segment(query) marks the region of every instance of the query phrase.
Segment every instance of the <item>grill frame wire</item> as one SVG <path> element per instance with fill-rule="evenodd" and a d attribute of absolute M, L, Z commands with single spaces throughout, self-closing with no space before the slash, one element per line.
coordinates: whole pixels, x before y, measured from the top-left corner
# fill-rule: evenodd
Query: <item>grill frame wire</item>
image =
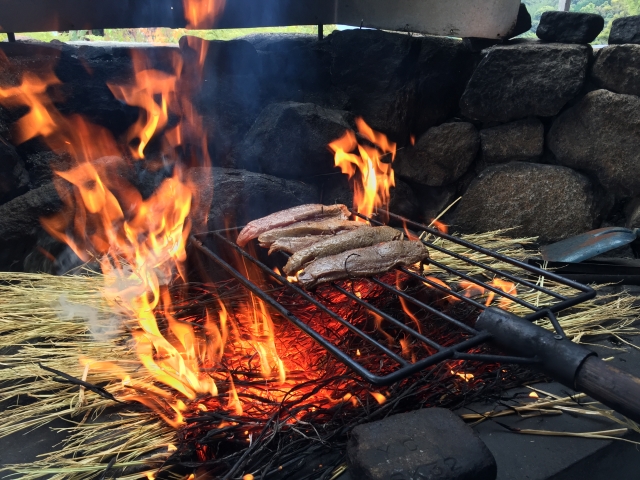
<path fill-rule="evenodd" d="M 368 280 L 456 327 L 471 337 L 453 345 L 445 347 L 401 321 L 382 311 L 334 282 L 328 284 L 360 306 L 381 317 L 436 352 L 413 363 L 408 361 L 336 313 L 312 294 L 273 270 L 267 265 L 237 245 L 229 237 L 236 232 L 236 227 L 197 234 L 190 237 L 191 246 L 201 255 L 212 261 L 299 329 L 311 337 L 339 361 L 345 364 L 359 376 L 374 386 L 388 386 L 443 360 L 465 360 L 487 362 L 528 364 L 538 363 L 536 358 L 468 353 L 469 349 L 487 342 L 493 337 L 487 332 L 479 331 L 437 309 L 374 277 Z M 535 290 L 560 301 L 550 306 L 537 307 L 479 280 L 431 259 L 428 263 L 495 293 L 497 298 L 504 297 L 533 311 L 523 319 L 531 321 L 547 317 L 556 326 L 556 313 L 593 298 L 597 293 L 590 287 L 501 254 L 394 214 L 385 212 L 389 217 L 417 230 L 425 232 L 435 239 L 443 239 L 517 267 L 533 275 L 565 285 L 580 293 L 568 297 L 514 275 L 458 254 L 424 239 L 420 239 L 428 248 L 437 250 L 482 270 Z M 230 248 L 244 260 L 250 262 L 271 278 L 332 318 L 378 350 L 380 354 L 396 363 L 400 367 L 385 375 L 376 375 L 319 333 L 298 317 L 220 256 L 205 245 L 205 241 L 213 239 L 225 248 Z M 482 311 L 486 308 L 484 304 L 441 286 L 402 266 L 399 270 L 413 278 L 429 284 L 441 292 L 455 297 Z M 378 220 L 353 212 L 358 216 L 368 221 L 373 225 L 385 225 Z"/>

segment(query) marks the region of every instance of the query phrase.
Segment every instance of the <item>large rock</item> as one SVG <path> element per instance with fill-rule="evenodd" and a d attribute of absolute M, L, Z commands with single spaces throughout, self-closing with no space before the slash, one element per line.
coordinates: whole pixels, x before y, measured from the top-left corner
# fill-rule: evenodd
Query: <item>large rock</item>
<path fill-rule="evenodd" d="M 460 40 L 448 38 L 426 36 L 418 39 L 420 43 L 420 51 L 417 61 L 417 96 L 415 105 L 409 105 L 408 108 L 415 108 L 414 118 L 410 130 L 412 134 L 419 136 L 431 127 L 438 125 L 455 116 L 458 111 L 460 99 L 479 59 L 479 55 L 471 52 Z"/>
<path fill-rule="evenodd" d="M 640 194 L 640 108 L 640 100 L 637 96 L 617 94 L 604 90 L 597 90 L 587 94 L 580 102 L 562 114 L 553 124 L 548 135 L 548 146 L 555 156 L 558 163 L 588 173 L 598 180 L 605 188 L 619 197 L 631 197 Z"/>
<path fill-rule="evenodd" d="M 597 55 L 591 71 L 591 78 L 597 86 L 617 93 L 635 95 L 640 95 L 640 45 L 627 44 L 625 45 L 614 45 L 608 46 L 600 50 Z"/>
<path fill-rule="evenodd" d="M 420 43 L 413 37 L 374 30 L 347 30 L 334 32 L 327 38 L 333 58 L 331 69 L 331 81 L 339 88 L 346 92 L 350 99 L 352 110 L 357 116 L 362 116 L 373 129 L 389 135 L 396 141 L 407 137 L 416 102 L 417 89 L 414 79 L 416 59 L 420 51 Z"/>
<path fill-rule="evenodd" d="M 37 239 L 41 233 L 40 218 L 54 214 L 61 208 L 63 204 L 52 182 L 39 188 L 30 191 L 0 206 L 0 270 L 7 271 L 21 271 L 23 267 L 23 260 L 31 251 L 34 247 Z"/>
<path fill-rule="evenodd" d="M 597 14 L 573 12 L 555 11 L 546 11 L 541 15 L 536 34 L 540 39 L 549 42 L 584 44 L 592 42 L 604 28 L 604 18 Z"/>
<path fill-rule="evenodd" d="M 203 174 L 194 176 L 198 181 L 199 185 L 198 192 L 206 191 L 213 186 L 213 198 L 208 216 L 209 220 L 209 228 L 222 228 L 235 225 L 244 225 L 249 221 L 283 209 L 307 203 L 315 203 L 319 201 L 319 197 L 317 189 L 310 185 L 299 181 L 282 179 L 267 175 L 250 172 L 242 170 L 219 168 L 213 168 L 210 173 L 203 169 Z"/>
<path fill-rule="evenodd" d="M 262 89 L 259 77 L 259 59 L 258 54 L 252 44 L 244 40 L 220 41 L 207 41 L 194 37 L 182 37 L 180 41 L 180 49 L 185 63 L 180 90 L 191 98 L 198 112 L 202 116 L 208 139 L 209 152 L 215 165 L 227 166 L 232 164 L 230 153 L 233 147 L 239 143 L 254 122 L 262 108 Z M 200 75 L 200 48 L 206 48 L 206 57 Z"/>
<path fill-rule="evenodd" d="M 608 41 L 609 44 L 640 44 L 640 15 L 631 16 L 615 19 L 612 23 L 611 29 Z"/>
<path fill-rule="evenodd" d="M 390 200 L 388 208 L 390 212 L 411 219 L 415 219 L 421 214 L 421 207 L 419 201 L 410 185 L 399 179 L 395 179 L 395 187 L 390 188 Z"/>
<path fill-rule="evenodd" d="M 300 47 L 308 46 L 318 41 L 317 35 L 309 34 L 287 33 L 255 33 L 241 37 L 237 40 L 244 40 L 252 44 L 258 52 L 263 52 L 284 51 Z"/>
<path fill-rule="evenodd" d="M 288 34 L 252 34 L 241 38 L 251 43 L 258 51 L 258 62 L 259 78 L 264 105 L 276 102 L 293 101 L 303 103 L 314 103 L 327 108 L 344 109 L 348 106 L 349 100 L 347 94 L 332 84 L 331 77 L 332 56 L 328 41 L 319 42 L 316 35 Z"/>
<path fill-rule="evenodd" d="M 347 452 L 351 475 L 359 480 L 404 480 L 414 479 L 447 480 L 495 480 L 497 472 L 496 462 L 490 451 L 474 431 L 448 409 L 430 408 L 390 416 L 381 420 L 357 426 L 353 430 L 347 446 Z"/>
<path fill-rule="evenodd" d="M 542 155 L 544 147 L 544 126 L 536 117 L 512 122 L 494 127 L 480 130 L 482 157 L 486 163 L 504 163 L 512 161 L 534 161 Z"/>
<path fill-rule="evenodd" d="M 441 186 L 453 183 L 465 173 L 475 158 L 480 146 L 480 139 L 477 129 L 470 123 L 462 122 L 446 123 L 430 129 L 417 140 L 415 147 L 407 147 L 404 151 L 400 151 L 394 169 L 398 176 L 423 185 L 432 186 Z"/>
<path fill-rule="evenodd" d="M 464 232 L 485 232 L 500 229 L 518 227 L 509 233 L 515 236 L 538 236 L 541 242 L 554 241 L 584 232 L 597 226 L 600 220 L 601 208 L 600 197 L 587 177 L 568 168 L 559 166 L 514 162 L 490 167 L 483 171 L 463 196 L 455 213 L 453 224 Z"/>
<path fill-rule="evenodd" d="M 493 47 L 484 51 L 485 55 L 473 74 L 460 101 L 461 113 L 471 119 L 488 122 L 496 121 L 505 122 L 530 116 L 552 116 L 557 114 L 567 102 L 577 95 L 583 86 L 591 53 L 591 47 L 578 45 L 524 43 L 515 45 Z"/>
<path fill-rule="evenodd" d="M 284 102 L 269 105 L 261 113 L 234 154 L 239 166 L 251 171 L 256 171 L 280 177 L 293 179 L 308 178 L 318 175 L 332 172 L 335 168 L 333 154 L 328 148 L 329 143 L 344 135 L 345 131 L 351 128 L 350 114 L 344 111 L 331 110 L 307 103 Z"/>
<path fill-rule="evenodd" d="M 418 134 L 452 116 L 457 109 L 457 103 L 475 64 L 476 56 L 467 50 L 460 40 L 431 37 L 416 37 L 373 30 L 334 31 L 326 40 L 332 56 L 331 77 L 334 86 L 345 92 L 349 98 L 350 111 L 364 118 L 373 128 L 390 136 L 392 140 L 404 143 L 411 133 Z"/>
<path fill-rule="evenodd" d="M 25 192 L 29 185 L 29 175 L 22 160 L 17 153 L 14 147 L 7 142 L 4 138 L 0 137 L 0 203 L 3 203 L 20 194 Z"/>

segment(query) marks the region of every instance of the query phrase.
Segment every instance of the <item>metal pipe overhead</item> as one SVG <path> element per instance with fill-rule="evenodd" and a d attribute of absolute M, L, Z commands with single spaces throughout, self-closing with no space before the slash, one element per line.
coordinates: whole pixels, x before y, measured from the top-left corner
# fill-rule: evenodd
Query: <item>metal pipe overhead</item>
<path fill-rule="evenodd" d="M 213 28 L 222 29 L 304 25 L 336 24 L 459 37 L 503 38 L 509 34 L 516 22 L 520 0 L 227 0 L 224 11 Z M 109 28 L 144 28 L 157 27 L 186 28 L 182 0 L 0 0 L 0 32 L 23 32 L 85 30 Z"/>

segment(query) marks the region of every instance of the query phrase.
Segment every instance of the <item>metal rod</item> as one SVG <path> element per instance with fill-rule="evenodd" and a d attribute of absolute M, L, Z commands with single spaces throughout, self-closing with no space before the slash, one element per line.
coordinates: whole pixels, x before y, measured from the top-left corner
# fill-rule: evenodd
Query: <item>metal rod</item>
<path fill-rule="evenodd" d="M 596 292 L 590 287 L 565 278 L 552 272 L 546 271 L 513 258 L 505 256 L 457 237 L 452 236 L 400 216 L 389 212 L 388 215 L 396 220 L 403 221 L 419 230 L 423 230 L 450 241 L 505 262 L 539 276 L 543 276 L 562 284 L 569 286 L 579 291 L 591 294 L 595 296 Z M 452 255 L 457 255 L 452 252 L 446 252 Z"/>
<path fill-rule="evenodd" d="M 418 300 L 398 289 L 375 278 L 371 278 L 373 282 L 400 296 L 414 304 L 447 321 L 472 334 L 477 334 L 478 331 L 440 311 Z"/>
<path fill-rule="evenodd" d="M 465 296 L 446 288 L 438 283 L 431 280 L 427 277 L 424 277 L 416 273 L 411 271 L 404 267 L 400 267 L 399 270 L 417 280 L 427 283 L 434 288 L 448 295 L 451 295 L 481 310 L 485 310 L 486 306 L 470 298 Z"/>
<path fill-rule="evenodd" d="M 374 306 L 334 283 L 331 283 L 332 286 L 350 298 L 381 317 L 397 326 L 399 328 L 439 351 L 444 348 L 436 342 L 428 338 L 417 332 L 410 327 L 380 310 Z"/>
<path fill-rule="evenodd" d="M 564 296 L 509 273 L 503 271 L 461 255 L 439 246 L 434 243 L 428 242 L 421 240 L 428 247 L 458 259 L 464 262 L 491 272 L 502 277 L 506 278 L 553 297 L 562 300 L 567 300 Z M 422 225 L 426 231 L 441 238 L 450 239 L 454 239 L 457 237 L 451 237 L 437 230 Z M 383 223 L 360 214 L 355 214 L 379 225 L 385 225 Z M 484 253 L 481 248 L 467 242 L 471 249 Z M 490 255 L 500 260 L 503 258 L 508 258 L 494 252 Z M 402 219 L 403 221 L 410 222 L 402 217 L 396 215 L 395 217 Z"/>
<path fill-rule="evenodd" d="M 399 319 L 386 313 L 334 282 L 330 286 L 350 301 L 376 315 L 428 346 L 438 350 L 435 354 L 426 356 L 415 363 L 410 363 L 365 332 L 353 325 L 326 306 L 312 295 L 275 272 L 268 266 L 235 244 L 228 235 L 238 231 L 237 227 L 190 237 L 199 252 L 221 266 L 251 292 L 255 294 L 305 333 L 309 334 L 318 344 L 364 379 L 375 385 L 389 385 L 446 359 L 489 362 L 529 364 L 539 362 L 538 357 L 522 357 L 469 353 L 468 350 L 491 339 L 493 334 L 486 329 L 478 330 L 415 298 L 403 291 L 376 278 L 370 279 L 373 283 L 429 313 L 463 330 L 462 336 L 470 334 L 470 338 L 448 347 L 443 347 L 426 335 L 416 331 Z M 383 376 L 377 375 L 339 348 L 339 342 L 332 342 L 292 313 L 267 292 L 240 273 L 209 249 L 198 243 L 197 237 L 210 236 L 222 246 L 232 247 L 241 257 L 255 265 L 272 279 L 335 320 L 382 353 L 381 363 L 385 358 L 395 363 L 385 368 L 393 371 Z M 481 270 L 485 276 L 498 275 L 551 297 L 559 302 L 549 306 L 537 307 L 495 287 L 433 259 L 429 262 L 435 268 L 469 281 L 498 295 L 528 308 L 532 313 L 523 318 L 529 321 L 548 316 L 555 327 L 557 323 L 554 313 L 596 296 L 593 289 L 557 275 L 446 234 L 390 213 L 391 218 L 402 220 L 407 224 L 474 251 L 522 269 L 524 271 L 575 289 L 578 294 L 572 297 L 563 296 L 551 290 L 485 264 L 448 250 L 432 243 L 424 242 L 428 247 Z M 479 302 L 447 288 L 403 266 L 397 269 L 410 277 L 434 288 L 443 294 L 449 295 L 467 303 L 480 311 L 494 310 L 502 311 L 494 307 L 489 310 Z M 383 223 L 354 212 L 358 216 L 379 225 Z"/>
<path fill-rule="evenodd" d="M 397 355 L 397 354 L 378 342 L 367 334 L 356 327 L 319 302 L 302 289 L 288 281 L 286 278 L 274 272 L 267 266 L 247 253 L 238 246 L 233 244 L 223 237 L 216 233 L 218 237 L 232 246 L 244 257 L 251 261 L 269 275 L 277 280 L 286 287 L 291 289 L 311 303 L 316 307 L 328 314 L 334 319 L 370 343 L 393 359 L 401 365 L 408 365 L 405 359 Z M 259 287 L 251 282 L 255 289 L 263 293 Z M 211 255 L 215 256 L 215 253 L 209 251 Z"/>
<path fill-rule="evenodd" d="M 502 290 L 487 283 L 483 282 L 463 273 L 449 267 L 434 260 L 430 260 L 429 263 L 448 272 L 461 277 L 462 278 L 478 285 L 497 294 L 534 311 L 535 312 L 541 309 L 537 307 L 525 301 Z"/>
<path fill-rule="evenodd" d="M 195 246 L 194 247 L 204 253 L 209 258 L 216 262 L 220 266 L 240 282 L 249 290 L 258 296 L 266 303 L 308 335 L 325 348 L 340 361 L 347 364 L 360 375 L 366 378 L 371 378 L 371 373 L 359 364 L 352 361 L 351 357 L 327 341 L 318 333 L 271 297 L 265 293 L 256 285 L 247 279 L 237 270 L 207 248 L 195 241 L 191 243 Z"/>
<path fill-rule="evenodd" d="M 7 32 L 8 42 L 16 42 L 15 32 Z"/>
<path fill-rule="evenodd" d="M 319 41 L 323 40 L 324 36 L 323 28 L 323 24 L 319 24 L 318 27 L 318 33 L 317 31 L 318 39 Z"/>

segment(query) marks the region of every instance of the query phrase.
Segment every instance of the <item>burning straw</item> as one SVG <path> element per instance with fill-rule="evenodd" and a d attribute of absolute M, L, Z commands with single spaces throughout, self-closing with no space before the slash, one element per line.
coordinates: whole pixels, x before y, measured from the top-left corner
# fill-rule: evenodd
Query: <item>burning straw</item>
<path fill-rule="evenodd" d="M 452 361 L 441 363 L 386 389 L 374 391 L 312 344 L 311 340 L 286 322 L 278 325 L 276 349 L 288 368 L 287 383 L 265 378 L 256 365 L 227 364 L 226 377 L 217 378 L 219 398 L 198 397 L 185 409 L 185 423 L 176 430 L 167 425 L 158 414 L 135 402 L 118 403 L 108 396 L 126 400 L 134 386 L 151 383 L 151 379 L 138 358 L 127 326 L 114 311 L 101 275 L 57 277 L 37 274 L 0 273 L 0 401 L 13 406 L 0 411 L 0 436 L 44 425 L 56 418 L 70 418 L 67 441 L 56 451 L 31 464 L 6 467 L 23 479 L 54 478 L 155 478 L 160 472 L 169 470 L 183 479 L 192 472 L 209 472 L 216 478 L 239 478 L 248 473 L 259 479 L 296 468 L 305 457 L 334 449 L 334 460 L 306 477 L 331 479 L 342 467 L 346 435 L 355 425 L 403 411 L 430 406 L 455 407 L 531 380 L 534 374 L 520 367 Z M 611 294 L 585 303 L 558 317 L 567 334 L 579 341 L 598 334 L 627 335 L 639 333 L 633 324 L 639 315 L 631 297 L 624 294 Z M 174 316 L 188 322 L 201 323 L 205 311 L 220 309 L 218 301 L 204 286 L 192 285 L 190 297 L 174 304 Z M 463 237 L 467 240 L 516 258 L 525 258 L 524 246 L 533 239 L 508 239 L 498 232 Z M 231 308 L 246 301 L 247 294 L 235 284 L 217 284 L 217 294 Z M 508 272 L 513 267 L 450 243 L 447 248 Z M 538 293 L 516 286 L 520 298 L 535 304 L 545 303 Z M 439 258 L 434 250 L 432 256 L 454 268 L 466 268 L 450 257 Z M 106 364 L 117 366 L 126 381 L 115 381 L 113 371 L 100 367 Z M 522 313 L 516 304 L 505 305 L 515 313 Z M 56 370 L 71 376 L 71 381 L 54 374 Z M 562 293 L 562 286 L 545 284 Z M 234 333 L 240 339 L 247 333 L 240 330 Z"/>

